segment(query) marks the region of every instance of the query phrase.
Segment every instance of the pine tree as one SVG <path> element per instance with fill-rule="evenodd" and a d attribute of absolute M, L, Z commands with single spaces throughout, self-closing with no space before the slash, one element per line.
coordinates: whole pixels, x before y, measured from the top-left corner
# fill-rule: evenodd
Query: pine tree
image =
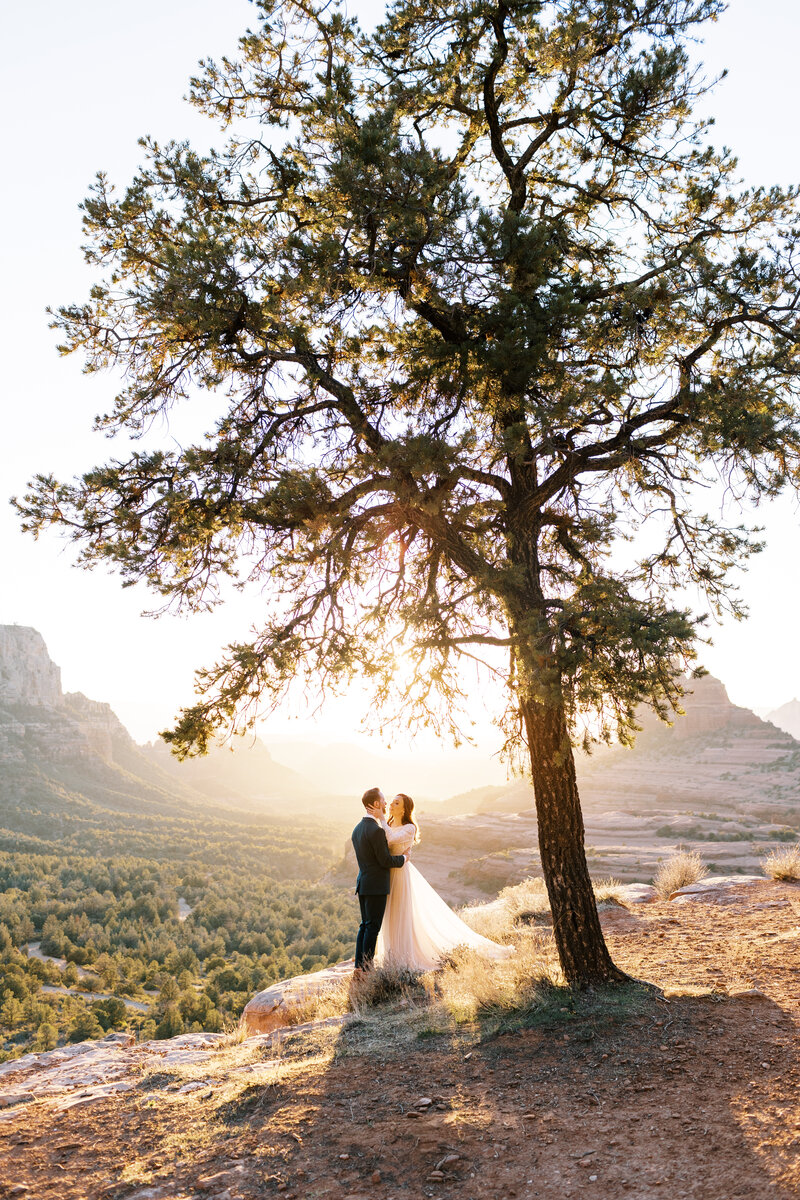
<path fill-rule="evenodd" d="M 145 164 L 121 195 L 102 174 L 85 204 L 86 255 L 97 277 L 87 302 L 58 310 L 64 351 L 84 354 L 88 371 L 121 368 L 126 379 L 100 428 L 154 440 L 154 419 L 205 391 L 217 400 L 214 428 L 194 445 L 138 449 L 67 484 L 40 475 L 19 505 L 28 530 L 59 524 L 80 543 L 82 565 L 113 564 L 128 584 L 143 579 L 170 604 L 196 610 L 216 604 L 225 578 L 267 590 L 264 626 L 199 677 L 199 697 L 167 735 L 179 755 L 203 752 L 220 730 L 241 728 L 300 679 L 326 689 L 365 675 L 383 712 L 457 730 L 463 662 L 478 658 L 507 685 L 506 746 L 528 752 L 537 804 L 541 855 L 564 976 L 577 986 L 621 979 L 603 941 L 586 864 L 573 747 L 584 735 L 630 742 L 642 701 L 666 717 L 681 701 L 683 672 L 694 660 L 698 626 L 679 589 L 700 587 L 711 610 L 739 606 L 728 576 L 758 544 L 756 533 L 701 508 L 699 484 L 721 478 L 736 496 L 756 501 L 798 481 L 797 189 L 743 189 L 731 153 L 706 146 L 707 128 L 691 112 L 705 85 L 686 48 L 703 23 L 721 13 L 719 0 L 486 0 L 396 0 L 379 29 L 368 34 L 334 4 L 260 0 L 260 25 L 242 39 L 238 61 L 206 62 L 191 87 L 193 103 L 230 130 L 223 149 L 203 157 L 186 145 L 144 141 Z"/>

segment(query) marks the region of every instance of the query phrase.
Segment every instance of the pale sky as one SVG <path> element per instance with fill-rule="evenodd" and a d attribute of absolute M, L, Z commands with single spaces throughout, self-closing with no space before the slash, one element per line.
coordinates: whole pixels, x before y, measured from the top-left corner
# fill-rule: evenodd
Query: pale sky
<path fill-rule="evenodd" d="M 7 179 L 0 195 L 4 236 L 0 305 L 2 380 L 0 623 L 32 625 L 44 635 L 53 659 L 62 667 L 64 687 L 110 703 L 138 740 L 152 738 L 192 696 L 193 668 L 212 661 L 225 642 L 243 637 L 259 617 L 260 597 L 238 598 L 211 615 L 151 620 L 139 614 L 154 602 L 142 589 L 122 589 L 117 577 L 71 568 L 69 548 L 55 538 L 24 538 L 4 498 L 22 490 L 36 470 L 68 477 L 108 458 L 110 446 L 90 429 L 94 413 L 106 410 L 115 388 L 111 376 L 82 376 L 78 358 L 59 359 L 44 307 L 82 301 L 92 280 L 82 261 L 79 203 L 98 168 L 123 186 L 141 158 L 137 137 L 188 138 L 201 147 L 218 138 L 215 128 L 181 99 L 198 58 L 235 52 L 236 39 L 257 14 L 244 0 L 139 0 L 135 6 L 115 0 L 29 0 L 6 9 L 3 75 L 3 144 Z M 786 184 L 800 180 L 800 145 L 796 131 L 800 102 L 797 46 L 800 41 L 800 11 L 793 0 L 734 0 L 699 52 L 711 74 L 730 69 L 708 104 L 717 117 L 716 141 L 734 147 L 748 182 Z M 769 545 L 741 582 L 751 615 L 747 623 L 728 622 L 713 630 L 715 646 L 702 654 L 703 663 L 726 683 L 733 701 L 752 707 L 773 708 L 800 693 L 800 638 L 797 615 L 800 586 L 800 512 L 788 497 L 759 512 Z M 301 717 L 271 721 L 265 736 L 299 735 L 350 740 L 356 732 L 364 697 L 328 706 L 315 727 Z M 378 6 L 364 0 L 355 10 L 374 18 Z"/>

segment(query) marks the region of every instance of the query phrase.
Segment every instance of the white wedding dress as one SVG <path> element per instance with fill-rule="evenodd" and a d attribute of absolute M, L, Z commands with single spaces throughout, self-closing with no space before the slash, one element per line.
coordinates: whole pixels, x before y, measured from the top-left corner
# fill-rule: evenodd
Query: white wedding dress
<path fill-rule="evenodd" d="M 374 961 L 377 967 L 426 971 L 436 968 L 447 954 L 459 946 L 467 947 L 490 959 L 502 959 L 514 954 L 514 948 L 497 943 L 476 933 L 452 911 L 409 860 L 402 868 L 391 868 L 390 893 L 377 943 Z M 416 832 L 414 824 L 392 827 L 383 821 L 390 852 L 394 854 L 404 854 L 411 848 Z"/>

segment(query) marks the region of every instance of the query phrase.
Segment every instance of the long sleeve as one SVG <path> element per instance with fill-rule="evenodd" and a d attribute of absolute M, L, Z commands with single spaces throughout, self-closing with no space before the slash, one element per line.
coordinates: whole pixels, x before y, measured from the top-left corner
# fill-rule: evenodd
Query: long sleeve
<path fill-rule="evenodd" d="M 395 828 L 390 826 L 386 830 L 387 842 L 391 853 L 398 854 L 404 854 L 408 852 L 413 844 L 416 833 L 416 828 L 412 823 Z"/>
<path fill-rule="evenodd" d="M 382 869 L 399 868 L 404 865 L 405 860 L 402 854 L 391 854 L 388 846 L 386 833 L 381 826 L 375 825 L 374 832 L 370 829 L 369 838 L 378 864 Z"/>

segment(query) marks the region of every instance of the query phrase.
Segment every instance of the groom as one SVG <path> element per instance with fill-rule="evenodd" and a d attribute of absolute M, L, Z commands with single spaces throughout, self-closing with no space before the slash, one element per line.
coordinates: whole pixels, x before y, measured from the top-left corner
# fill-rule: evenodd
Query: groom
<path fill-rule="evenodd" d="M 374 956 L 377 939 L 383 919 L 390 887 L 390 869 L 404 867 L 408 855 L 390 855 L 385 831 L 381 823 L 386 811 L 386 801 L 379 788 L 371 788 L 366 791 L 361 799 L 366 813 L 352 833 L 352 840 L 359 868 L 356 891 L 359 897 L 361 921 L 356 943 L 355 970 L 369 967 Z"/>

